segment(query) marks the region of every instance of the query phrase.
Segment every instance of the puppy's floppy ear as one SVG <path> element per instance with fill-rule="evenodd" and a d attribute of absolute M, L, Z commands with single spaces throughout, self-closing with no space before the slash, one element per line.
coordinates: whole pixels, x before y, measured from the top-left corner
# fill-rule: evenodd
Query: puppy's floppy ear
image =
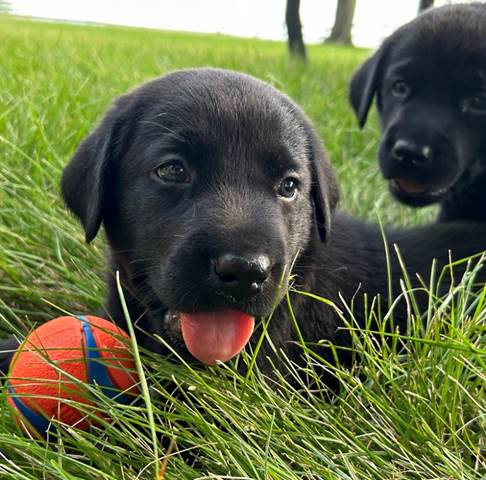
<path fill-rule="evenodd" d="M 366 122 L 368 113 L 372 103 L 373 99 L 378 88 L 379 77 L 383 54 L 383 46 L 364 62 L 354 74 L 350 83 L 349 92 L 349 100 L 357 116 L 360 128 L 363 128 Z"/>
<path fill-rule="evenodd" d="M 61 183 L 62 195 L 67 206 L 80 220 L 85 230 L 85 238 L 88 243 L 94 239 L 106 214 L 109 203 L 110 185 L 113 189 L 114 170 L 116 167 L 117 159 L 121 156 L 129 130 L 127 110 L 128 98 L 124 96 L 119 98 L 111 109 L 106 113 L 98 127 L 86 138 L 82 141 L 70 162 L 63 171 Z"/>
<path fill-rule="evenodd" d="M 314 128 L 308 120 L 304 119 L 304 129 L 308 139 L 308 144 L 310 156 L 312 179 L 312 184 L 311 195 L 314 207 L 315 218 L 318 231 L 320 237 L 323 242 L 327 241 L 329 237 L 331 228 L 331 218 L 339 199 L 339 191 L 336 178 L 323 145 Z"/>

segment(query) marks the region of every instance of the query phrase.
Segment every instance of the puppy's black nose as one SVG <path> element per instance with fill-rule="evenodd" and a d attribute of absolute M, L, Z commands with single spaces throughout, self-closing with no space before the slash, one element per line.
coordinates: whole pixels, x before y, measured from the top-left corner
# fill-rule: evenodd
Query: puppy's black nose
<path fill-rule="evenodd" d="M 392 154 L 397 162 L 410 164 L 417 167 L 426 167 L 432 162 L 432 149 L 430 146 L 416 143 L 412 141 L 403 139 L 398 139 L 392 147 Z"/>
<path fill-rule="evenodd" d="M 229 253 L 225 253 L 218 257 L 214 262 L 214 270 L 218 279 L 223 292 L 238 299 L 249 297 L 254 295 L 261 290 L 263 282 L 268 278 L 270 271 L 270 259 L 265 255 L 241 256 Z"/>

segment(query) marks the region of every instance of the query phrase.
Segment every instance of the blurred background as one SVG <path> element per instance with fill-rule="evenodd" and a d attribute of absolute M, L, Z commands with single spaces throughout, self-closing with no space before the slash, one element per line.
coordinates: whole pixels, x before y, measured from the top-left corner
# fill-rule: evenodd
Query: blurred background
<path fill-rule="evenodd" d="M 364 47 L 375 47 L 396 28 L 414 17 L 418 11 L 427 7 L 459 2 L 439 0 L 251 0 L 76 0 L 13 0 L 0 2 L 3 7 L 18 15 L 78 22 L 91 22 L 194 32 L 217 33 L 264 39 L 284 40 L 288 37 L 285 19 L 286 9 L 300 13 L 304 43 L 321 43 L 333 35 L 336 40 L 346 43 L 352 40 L 354 45 Z"/>

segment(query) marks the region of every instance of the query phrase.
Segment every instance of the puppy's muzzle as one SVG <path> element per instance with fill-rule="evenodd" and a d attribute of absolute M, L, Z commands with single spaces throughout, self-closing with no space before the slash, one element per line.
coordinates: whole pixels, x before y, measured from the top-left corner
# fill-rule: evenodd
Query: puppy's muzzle
<path fill-rule="evenodd" d="M 435 130 L 417 120 L 413 128 L 402 123 L 390 125 L 381 144 L 379 155 L 380 167 L 384 177 L 388 179 L 391 193 L 402 202 L 412 206 L 423 206 L 439 201 L 456 180 L 458 172 L 458 164 L 457 155 L 450 141 L 449 137 L 442 132 Z"/>

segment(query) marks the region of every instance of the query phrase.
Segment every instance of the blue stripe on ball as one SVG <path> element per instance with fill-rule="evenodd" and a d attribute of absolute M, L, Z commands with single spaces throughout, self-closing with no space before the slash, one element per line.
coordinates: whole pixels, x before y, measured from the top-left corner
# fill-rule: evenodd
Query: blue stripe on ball
<path fill-rule="evenodd" d="M 85 315 L 78 318 L 82 321 L 85 340 L 89 381 L 89 382 L 97 384 L 105 395 L 109 398 L 116 399 L 117 402 L 125 404 L 130 402 L 130 397 L 126 395 L 121 394 L 120 391 L 113 382 L 105 365 L 100 362 L 101 357 L 90 325 Z"/>
<path fill-rule="evenodd" d="M 51 423 L 51 422 L 41 415 L 33 410 L 24 403 L 21 398 L 17 397 L 14 388 L 7 382 L 7 389 L 11 399 L 15 405 L 15 406 L 31 426 L 40 434 L 45 437 L 48 430 L 55 431 L 55 429 Z"/>

